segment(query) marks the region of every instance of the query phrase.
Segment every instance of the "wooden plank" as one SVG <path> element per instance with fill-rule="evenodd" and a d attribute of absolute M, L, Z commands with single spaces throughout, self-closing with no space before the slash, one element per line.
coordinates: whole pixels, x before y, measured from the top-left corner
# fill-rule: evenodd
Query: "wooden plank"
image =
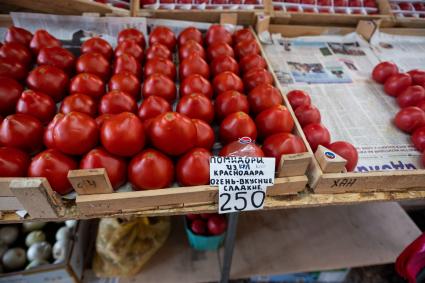
<path fill-rule="evenodd" d="M 90 194 L 98 194 L 111 193 L 114 191 L 111 184 L 108 176 L 105 169 L 101 168 L 102 169 L 90 169 L 72 170 L 68 172 L 68 178 L 71 184 L 77 193 L 81 195 Z"/>
<path fill-rule="evenodd" d="M 324 26 L 313 26 L 291 25 L 287 25 L 277 24 L 276 21 L 272 17 L 272 21 L 269 29 L 270 33 L 281 33 L 283 36 L 288 37 L 311 36 L 317 35 L 332 34 L 339 34 L 344 35 L 355 31 L 355 28 L 351 27 Z"/>
<path fill-rule="evenodd" d="M 7 197 L 2 196 L 1 198 L 0 196 L 0 211 L 4 212 L 7 211 L 12 211 L 23 210 L 23 207 L 16 197 L 12 196 L 5 196 Z"/>
<path fill-rule="evenodd" d="M 220 24 L 225 25 L 223 24 L 237 25 L 238 20 L 238 16 L 237 13 L 222 13 L 220 16 Z"/>
<path fill-rule="evenodd" d="M 130 16 L 132 17 L 136 17 L 138 15 L 140 8 L 140 0 L 131 0 L 130 3 Z"/>
<path fill-rule="evenodd" d="M 13 197 L 14 195 L 11 191 L 9 187 L 10 186 L 10 182 L 15 178 L 9 178 L 3 177 L 1 178 L 0 179 L 0 197 Z"/>
<path fill-rule="evenodd" d="M 281 156 L 278 173 L 278 177 L 296 176 L 300 176 L 305 175 L 310 163 L 312 158 L 312 154 L 308 153 L 286 154 Z"/>
<path fill-rule="evenodd" d="M 319 145 L 314 155 L 323 173 L 340 173 L 344 171 L 347 161 L 343 158 L 332 151 L 328 149 L 321 145 Z"/>

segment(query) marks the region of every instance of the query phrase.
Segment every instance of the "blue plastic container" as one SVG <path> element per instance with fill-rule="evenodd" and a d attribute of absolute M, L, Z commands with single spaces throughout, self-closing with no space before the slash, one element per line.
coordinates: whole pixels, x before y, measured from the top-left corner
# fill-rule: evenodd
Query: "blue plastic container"
<path fill-rule="evenodd" d="M 203 251 L 211 251 L 218 250 L 220 246 L 221 246 L 223 242 L 225 237 L 225 233 L 215 236 L 206 236 L 194 234 L 190 229 L 189 230 L 188 223 L 185 216 L 185 220 L 184 223 L 186 232 L 189 242 L 190 246 L 196 250 Z"/>

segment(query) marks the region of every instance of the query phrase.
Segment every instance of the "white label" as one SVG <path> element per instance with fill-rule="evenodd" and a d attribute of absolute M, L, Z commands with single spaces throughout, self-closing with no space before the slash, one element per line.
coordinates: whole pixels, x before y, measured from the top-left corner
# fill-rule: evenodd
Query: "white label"
<path fill-rule="evenodd" d="M 220 184 L 219 189 L 219 214 L 235 212 L 243 211 L 256 210 L 263 209 L 266 192 L 267 187 L 262 185 L 250 186 L 250 190 L 244 189 L 235 191 L 226 189 L 226 186 Z"/>

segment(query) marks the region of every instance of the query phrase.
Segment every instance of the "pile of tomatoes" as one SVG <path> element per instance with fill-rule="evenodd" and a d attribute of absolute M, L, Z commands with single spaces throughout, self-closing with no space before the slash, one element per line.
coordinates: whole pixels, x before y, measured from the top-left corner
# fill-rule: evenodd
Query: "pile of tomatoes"
<path fill-rule="evenodd" d="M 204 213 L 202 214 L 190 214 L 186 215 L 186 220 L 189 228 L 194 234 L 206 236 L 213 236 L 222 235 L 226 231 L 227 227 L 227 220 L 225 216 L 214 213 L 208 214 Z"/>
<path fill-rule="evenodd" d="M 372 77 L 376 82 L 384 85 L 384 90 L 387 95 L 395 97 L 397 102 L 401 109 L 396 115 L 394 119 L 394 124 L 401 130 L 411 135 L 411 139 L 416 149 L 422 153 L 422 162 L 425 167 L 425 71 L 416 69 L 405 73 L 400 73 L 397 65 L 391 62 L 384 61 L 375 66 L 372 73 Z"/>

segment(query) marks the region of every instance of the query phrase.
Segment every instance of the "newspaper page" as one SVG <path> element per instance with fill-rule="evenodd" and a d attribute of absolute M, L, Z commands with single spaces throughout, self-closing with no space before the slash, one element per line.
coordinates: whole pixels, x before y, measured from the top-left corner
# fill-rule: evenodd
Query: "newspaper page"
<path fill-rule="evenodd" d="M 273 35 L 271 44 L 264 44 L 264 49 L 272 65 L 285 92 L 295 89 L 302 89 L 309 93 L 315 106 L 319 108 L 322 116 L 322 123 L 330 130 L 332 141 L 348 141 L 356 147 L 359 153 L 359 161 L 356 171 L 363 172 L 371 171 L 412 169 L 419 168 L 420 160 L 420 153 L 416 151 L 410 141 L 409 135 L 405 134 L 395 127 L 392 122 L 393 118 L 399 109 L 394 98 L 387 96 L 383 91 L 382 86 L 373 82 L 370 78 L 371 70 L 379 61 L 368 44 L 356 34 L 352 33 L 345 36 L 322 36 L 293 38 L 291 39 Z"/>

